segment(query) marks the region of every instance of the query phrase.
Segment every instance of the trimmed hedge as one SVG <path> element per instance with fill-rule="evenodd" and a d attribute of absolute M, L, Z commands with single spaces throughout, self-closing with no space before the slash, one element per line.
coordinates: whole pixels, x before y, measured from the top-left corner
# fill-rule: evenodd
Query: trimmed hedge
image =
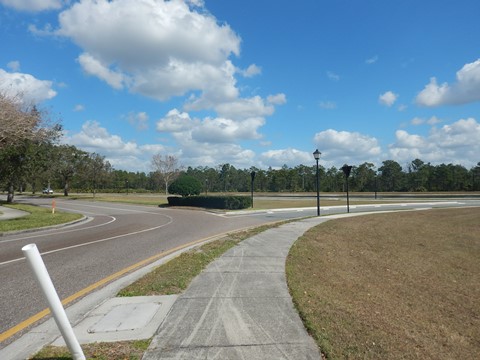
<path fill-rule="evenodd" d="M 234 210 L 247 208 L 252 205 L 251 197 L 243 196 L 191 196 L 187 197 L 167 197 L 169 206 L 187 206 L 208 208 L 223 209 Z"/>

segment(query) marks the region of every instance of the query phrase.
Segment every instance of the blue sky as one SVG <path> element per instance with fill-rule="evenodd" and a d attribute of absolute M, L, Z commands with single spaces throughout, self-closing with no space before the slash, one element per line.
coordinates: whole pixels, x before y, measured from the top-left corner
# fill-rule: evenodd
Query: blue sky
<path fill-rule="evenodd" d="M 326 167 L 372 162 L 378 166 L 385 160 L 395 160 L 405 167 L 416 158 L 433 164 L 453 163 L 471 167 L 480 161 L 480 4 L 477 0 L 328 0 L 202 0 L 114 0 L 110 1 L 0 0 L 0 91 L 23 94 L 25 100 L 45 108 L 62 121 L 65 131 L 62 141 L 105 156 L 115 168 L 133 171 L 151 171 L 151 157 L 158 153 L 177 156 L 184 166 L 215 166 L 228 163 L 240 168 L 263 168 L 314 164 L 312 153 L 317 147 L 322 153 L 320 163 Z"/>

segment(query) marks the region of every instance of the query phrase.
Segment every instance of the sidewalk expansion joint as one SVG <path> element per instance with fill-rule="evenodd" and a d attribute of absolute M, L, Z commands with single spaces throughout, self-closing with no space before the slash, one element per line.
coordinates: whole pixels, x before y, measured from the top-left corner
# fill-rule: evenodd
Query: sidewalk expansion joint
<path fill-rule="evenodd" d="M 252 299 L 256 298 L 261 299 L 291 299 L 290 295 L 286 296 L 259 296 L 256 295 L 252 296 L 233 296 L 229 297 L 229 296 L 208 297 L 207 296 L 203 297 L 180 297 L 175 301 L 190 300 L 213 299 Z"/>
<path fill-rule="evenodd" d="M 284 345 L 305 345 L 305 342 L 274 342 L 270 343 L 262 343 L 240 344 L 214 345 L 197 345 L 177 346 L 179 347 L 174 346 L 170 346 L 167 348 L 161 346 L 155 347 L 150 348 L 149 350 L 157 349 L 160 350 L 167 350 L 169 351 L 181 349 L 181 350 L 188 349 L 192 350 L 197 349 L 223 348 L 251 347 L 273 346 L 276 347 Z"/>
<path fill-rule="evenodd" d="M 214 271 L 213 269 L 208 271 L 205 273 L 214 274 L 284 274 L 284 271 L 244 271 L 226 270 L 222 270 Z"/>

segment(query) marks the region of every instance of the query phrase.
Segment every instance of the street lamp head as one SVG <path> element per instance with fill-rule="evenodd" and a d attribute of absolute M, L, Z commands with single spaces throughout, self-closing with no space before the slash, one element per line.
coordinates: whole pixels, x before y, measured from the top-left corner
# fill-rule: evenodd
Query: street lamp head
<path fill-rule="evenodd" d="M 344 173 L 347 179 L 349 177 L 351 172 L 352 166 L 349 166 L 345 164 L 341 169 Z"/>
<path fill-rule="evenodd" d="M 321 153 L 317 148 L 313 153 L 313 155 L 315 159 L 315 160 L 319 160 Z"/>

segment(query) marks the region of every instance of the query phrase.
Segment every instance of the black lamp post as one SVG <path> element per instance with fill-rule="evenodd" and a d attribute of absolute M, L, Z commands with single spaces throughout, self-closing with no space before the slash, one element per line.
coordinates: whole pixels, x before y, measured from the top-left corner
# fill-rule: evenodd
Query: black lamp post
<path fill-rule="evenodd" d="M 256 175 L 255 171 L 253 171 L 250 173 L 251 177 L 251 201 L 252 199 L 251 203 L 252 203 L 251 207 L 253 208 L 254 205 L 253 204 L 254 199 L 253 195 L 254 189 L 254 183 L 255 175 Z"/>
<path fill-rule="evenodd" d="M 349 214 L 349 191 L 348 178 L 349 178 L 352 167 L 345 164 L 341 169 L 342 169 L 345 175 L 346 181 L 347 200 L 347 211 Z"/>
<path fill-rule="evenodd" d="M 317 216 L 320 216 L 320 205 L 319 186 L 319 166 L 318 164 L 321 153 L 317 148 L 313 153 L 313 155 L 316 161 L 316 180 L 317 200 Z"/>

